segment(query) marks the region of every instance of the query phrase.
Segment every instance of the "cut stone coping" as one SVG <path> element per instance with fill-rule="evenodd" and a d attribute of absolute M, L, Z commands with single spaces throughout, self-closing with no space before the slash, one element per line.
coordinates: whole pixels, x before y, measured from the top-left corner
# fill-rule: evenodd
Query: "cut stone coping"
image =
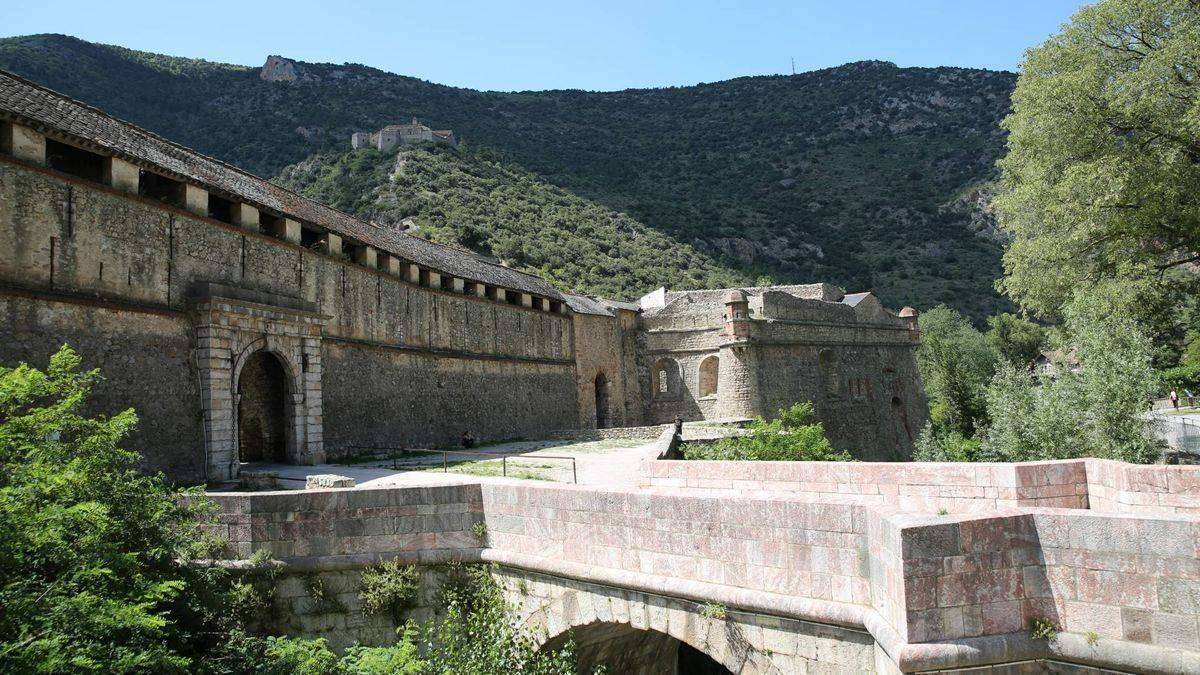
<path fill-rule="evenodd" d="M 305 490 L 328 488 L 354 488 L 356 484 L 355 478 L 334 474 L 316 474 L 306 476 Z"/>

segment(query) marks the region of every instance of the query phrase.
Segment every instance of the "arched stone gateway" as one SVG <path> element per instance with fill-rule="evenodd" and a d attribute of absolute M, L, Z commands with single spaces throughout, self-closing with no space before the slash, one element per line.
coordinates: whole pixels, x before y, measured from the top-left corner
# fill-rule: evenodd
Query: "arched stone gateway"
<path fill-rule="evenodd" d="M 237 387 L 237 401 L 238 457 L 241 462 L 269 462 L 282 463 L 295 454 L 295 438 L 292 432 L 288 376 L 278 357 L 267 351 L 257 351 L 248 357 L 240 371 Z"/>
<path fill-rule="evenodd" d="M 862 631 L 714 607 L 707 608 L 696 602 L 544 575 L 501 566 L 494 572 L 523 623 L 533 628 L 544 648 L 552 649 L 572 639 L 577 645 L 582 666 L 606 665 L 609 673 L 634 673 L 646 675 L 695 673 L 701 675 L 730 673 L 742 675 L 803 673 L 815 667 L 830 672 L 871 672 L 875 670 L 874 638 Z"/>
<path fill-rule="evenodd" d="M 208 482 L 218 482 L 238 477 L 241 461 L 281 461 L 300 464 L 324 461 L 321 390 L 321 327 L 326 319 L 304 303 L 289 298 L 206 283 L 195 289 L 192 308 L 195 319 L 197 373 L 201 389 Z"/>

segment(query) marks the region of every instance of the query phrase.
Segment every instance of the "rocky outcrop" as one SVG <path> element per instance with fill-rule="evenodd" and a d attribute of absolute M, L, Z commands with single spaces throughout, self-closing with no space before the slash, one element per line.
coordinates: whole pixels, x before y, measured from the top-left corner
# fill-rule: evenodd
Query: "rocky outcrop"
<path fill-rule="evenodd" d="M 259 77 L 263 80 L 277 82 L 293 82 L 303 79 L 309 79 L 305 74 L 303 68 L 294 61 L 277 55 L 270 55 L 260 71 Z"/>

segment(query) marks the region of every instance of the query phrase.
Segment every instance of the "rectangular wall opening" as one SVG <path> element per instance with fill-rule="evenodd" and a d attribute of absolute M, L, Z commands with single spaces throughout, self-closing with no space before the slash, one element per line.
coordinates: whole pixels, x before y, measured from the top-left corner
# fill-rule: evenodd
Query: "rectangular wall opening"
<path fill-rule="evenodd" d="M 184 183 L 142 169 L 140 173 L 138 191 L 141 196 L 163 202 L 181 208 L 185 206 L 185 187 Z"/>
<path fill-rule="evenodd" d="M 560 302 L 552 300 L 549 300 L 549 311 L 553 313 L 560 313 L 562 307 Z"/>
<path fill-rule="evenodd" d="M 325 239 L 325 234 L 319 230 L 302 226 L 301 229 L 301 246 L 312 249 L 318 247 Z"/>
<path fill-rule="evenodd" d="M 46 153 L 47 163 L 50 168 L 78 177 L 97 182 L 103 182 L 105 173 L 106 158 L 101 155 L 50 139 L 46 139 Z"/>
<path fill-rule="evenodd" d="M 208 215 L 212 218 L 225 223 L 233 224 L 233 211 L 234 203 L 211 193 L 208 198 Z"/>
<path fill-rule="evenodd" d="M 12 141 L 13 127 L 12 123 L 0 121 L 0 152 L 7 154 L 12 154 Z"/>
<path fill-rule="evenodd" d="M 428 287 L 430 283 L 430 274 L 429 270 L 423 268 L 419 270 L 418 284 L 422 286 Z"/>
<path fill-rule="evenodd" d="M 259 222 L 261 231 L 280 238 L 284 237 L 284 218 L 259 210 Z"/>
<path fill-rule="evenodd" d="M 471 281 L 465 281 L 464 286 L 463 293 L 470 295 L 476 295 L 479 284 L 475 282 Z"/>
<path fill-rule="evenodd" d="M 442 275 L 440 279 L 440 288 L 444 290 L 452 290 L 453 286 L 453 277 L 446 275 Z"/>
<path fill-rule="evenodd" d="M 498 297 L 497 288 L 493 286 L 487 285 L 485 288 L 485 296 L 489 299 L 493 300 L 497 300 Z"/>
<path fill-rule="evenodd" d="M 506 291 L 506 299 L 508 304 L 518 306 L 520 305 L 520 293 L 513 291 Z"/>

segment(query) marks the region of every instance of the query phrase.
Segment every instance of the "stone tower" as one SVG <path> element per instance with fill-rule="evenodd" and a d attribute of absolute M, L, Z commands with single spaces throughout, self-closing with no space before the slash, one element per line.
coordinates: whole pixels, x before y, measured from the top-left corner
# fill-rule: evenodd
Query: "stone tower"
<path fill-rule="evenodd" d="M 716 413 L 719 418 L 731 418 L 754 417 L 762 415 L 761 398 L 759 394 L 757 355 L 753 343 L 753 325 L 750 319 L 747 295 L 742 291 L 734 288 L 725 297 L 725 324 L 723 332 L 724 340 L 719 348 L 719 380 L 721 384 L 718 393 Z"/>

